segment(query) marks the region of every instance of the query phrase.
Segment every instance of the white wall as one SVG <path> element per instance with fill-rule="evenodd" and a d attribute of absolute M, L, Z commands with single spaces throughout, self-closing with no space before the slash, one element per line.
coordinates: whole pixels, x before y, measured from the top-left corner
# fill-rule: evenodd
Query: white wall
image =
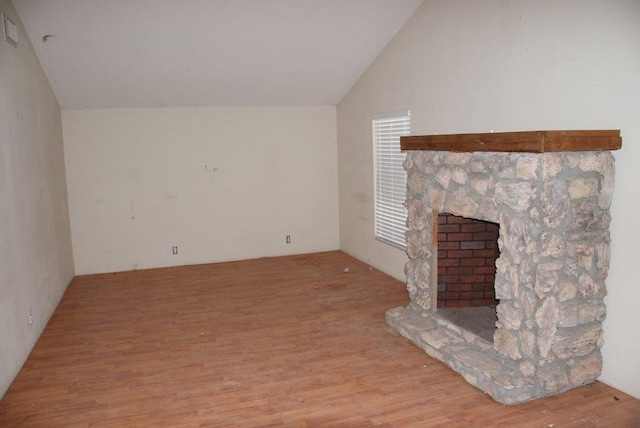
<path fill-rule="evenodd" d="M 334 106 L 312 107 L 225 107 L 91 110 L 62 111 L 72 236 L 76 274 L 83 274 L 224 261 L 339 249 L 337 168 L 336 110 Z M 291 235 L 291 244 L 285 244 L 285 235 Z M 172 255 L 172 246 L 178 246 L 178 255 Z"/>
<path fill-rule="evenodd" d="M 60 110 L 22 25 L 11 3 L 6 0 L 0 0 L 0 12 L 4 12 L 18 27 L 19 44 L 15 48 L 0 36 L 0 398 L 4 394 L 29 354 L 73 276 L 73 269 L 65 177 Z"/>
<path fill-rule="evenodd" d="M 412 134 L 421 134 L 558 129 L 621 129 L 624 148 L 616 153 L 616 185 L 612 210 L 612 257 L 607 296 L 608 317 L 605 322 L 604 369 L 600 380 L 640 398 L 640 325 L 637 248 L 640 236 L 637 220 L 640 210 L 640 99 L 640 2 L 633 0 L 620 1 L 578 0 L 549 1 L 467 0 L 427 0 L 338 105 L 339 170 L 341 246 L 343 250 L 399 278 L 403 278 L 402 266 L 407 257 L 373 239 L 373 204 L 371 114 L 407 108 L 411 109 Z"/>

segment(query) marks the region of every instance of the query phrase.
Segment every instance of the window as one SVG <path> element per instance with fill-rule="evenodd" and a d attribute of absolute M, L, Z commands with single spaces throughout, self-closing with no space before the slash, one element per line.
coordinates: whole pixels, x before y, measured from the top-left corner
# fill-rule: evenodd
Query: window
<path fill-rule="evenodd" d="M 406 241 L 405 237 L 407 213 L 404 204 L 406 196 L 406 172 L 403 165 L 406 155 L 400 151 L 400 136 L 409 135 L 410 129 L 410 118 L 408 109 L 400 112 L 389 113 L 375 116 L 373 121 L 375 204 L 375 238 L 402 249 L 406 249 Z"/>

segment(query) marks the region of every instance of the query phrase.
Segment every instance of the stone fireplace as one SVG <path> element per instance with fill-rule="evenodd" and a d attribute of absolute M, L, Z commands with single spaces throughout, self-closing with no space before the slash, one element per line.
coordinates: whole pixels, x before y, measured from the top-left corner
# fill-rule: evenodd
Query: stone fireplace
<path fill-rule="evenodd" d="M 614 185 L 614 158 L 610 151 L 621 147 L 620 131 L 538 131 L 528 132 L 402 137 L 402 149 L 407 151 L 407 252 L 409 259 L 405 267 L 410 305 L 387 311 L 387 322 L 431 356 L 443 362 L 462 375 L 470 383 L 504 404 L 514 404 L 558 393 L 593 382 L 601 373 L 602 322 L 606 315 L 604 300 L 610 253 L 609 238 L 610 206 Z M 495 263 L 495 298 L 499 300 L 492 343 L 438 314 L 437 305 L 438 238 L 438 213 L 445 213 L 499 224 L 499 256 Z"/>

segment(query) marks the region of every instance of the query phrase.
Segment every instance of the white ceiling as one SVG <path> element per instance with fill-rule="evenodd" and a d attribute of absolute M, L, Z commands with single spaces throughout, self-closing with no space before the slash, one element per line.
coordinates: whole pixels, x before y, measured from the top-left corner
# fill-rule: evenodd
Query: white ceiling
<path fill-rule="evenodd" d="M 227 105 L 335 105 L 340 100 L 417 8 L 422 0 L 13 0 L 62 109 L 87 108 Z"/>

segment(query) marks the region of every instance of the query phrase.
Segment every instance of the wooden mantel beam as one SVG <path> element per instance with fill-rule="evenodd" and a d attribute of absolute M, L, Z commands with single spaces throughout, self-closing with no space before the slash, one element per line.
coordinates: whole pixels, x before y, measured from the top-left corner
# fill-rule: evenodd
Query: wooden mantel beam
<path fill-rule="evenodd" d="M 465 152 L 529 152 L 533 153 L 587 151 L 616 150 L 621 148 L 622 141 L 619 130 L 573 130 L 569 131 L 537 131 L 489 133 L 409 136 L 401 137 L 401 150 L 406 151 L 419 150 Z"/>

